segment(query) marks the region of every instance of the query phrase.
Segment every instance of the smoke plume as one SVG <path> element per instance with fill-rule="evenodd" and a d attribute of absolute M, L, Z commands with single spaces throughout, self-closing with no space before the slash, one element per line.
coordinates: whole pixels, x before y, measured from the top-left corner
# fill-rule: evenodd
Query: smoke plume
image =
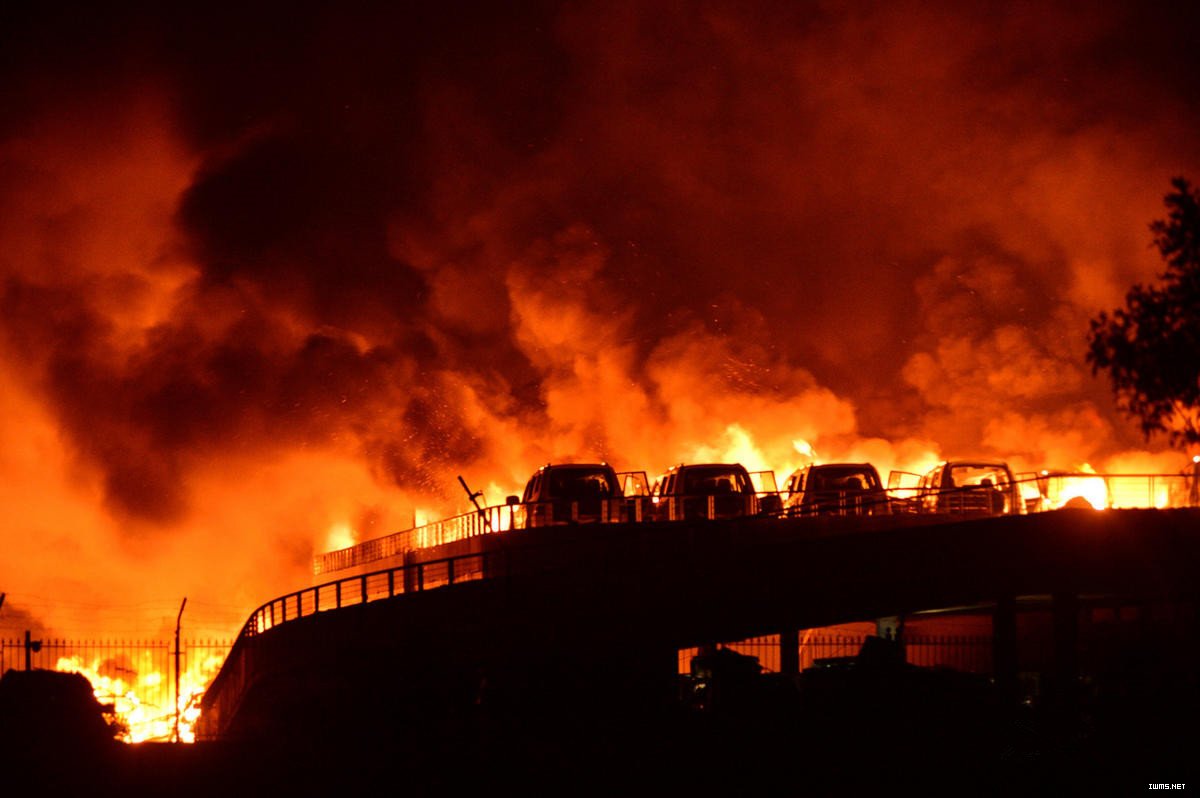
<path fill-rule="evenodd" d="M 312 553 L 464 509 L 457 474 L 498 504 L 541 463 L 580 458 L 656 473 L 681 460 L 736 459 L 784 477 L 808 455 L 917 471 L 946 456 L 998 455 L 1023 468 L 1129 465 L 1174 471 L 1184 461 L 1116 415 L 1108 388 L 1084 363 L 1087 320 L 1160 271 L 1147 229 L 1174 174 L 1200 175 L 1195 15 L 1133 4 L 779 3 L 696 2 L 671 5 L 526 3 L 514 8 L 281 5 L 176 7 L 151 12 L 23 8 L 3 13 L 0 118 L 0 466 L 8 508 L 0 587 L 61 628 L 86 625 L 86 608 L 118 604 L 159 631 L 183 594 L 195 597 L 199 624 L 226 631 L 258 603 L 306 583 Z"/>

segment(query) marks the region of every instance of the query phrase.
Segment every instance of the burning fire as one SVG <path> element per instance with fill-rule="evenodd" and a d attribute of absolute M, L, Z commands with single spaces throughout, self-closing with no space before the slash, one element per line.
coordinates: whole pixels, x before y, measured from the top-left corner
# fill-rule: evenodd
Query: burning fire
<path fill-rule="evenodd" d="M 1057 497 L 1056 507 L 1066 507 L 1083 506 L 1082 501 L 1094 509 L 1105 509 L 1108 505 L 1108 489 L 1104 479 L 1100 477 L 1070 477 L 1064 479 L 1064 484 Z"/>
<path fill-rule="evenodd" d="M 131 663 L 132 667 L 113 668 L 112 663 L 101 658 L 92 658 L 86 663 L 81 656 L 59 657 L 54 670 L 80 673 L 91 682 L 97 700 L 102 704 L 112 706 L 115 714 L 128 728 L 121 738 L 124 742 L 167 741 L 174 739 L 176 718 L 174 705 L 149 702 L 148 696 L 170 696 L 174 691 L 165 674 L 153 669 L 150 651 L 145 651 Z M 214 654 L 200 658 L 180 674 L 178 732 L 180 742 L 194 742 L 194 725 L 200 713 L 200 698 L 222 664 L 223 656 Z"/>
<path fill-rule="evenodd" d="M 325 540 L 326 550 L 331 551 L 347 548 L 352 546 L 357 542 L 358 538 L 348 523 L 344 522 L 339 522 L 331 526 L 326 536 Z"/>
<path fill-rule="evenodd" d="M 767 23 L 735 2 L 664 24 L 656 11 L 585 3 L 541 6 L 500 33 L 484 24 L 464 38 L 459 21 L 427 30 L 400 4 L 337 29 L 408 32 L 400 51 L 387 35 L 353 46 L 321 16 L 298 10 L 288 27 L 316 44 L 272 50 L 278 21 L 247 12 L 233 48 L 213 48 L 214 25 L 184 26 L 159 15 L 60 26 L 34 12 L 13 18 L 5 86 L 13 98 L 0 141 L 0 504 L 22 509 L 0 532 L 0 586 L 11 598 L 53 594 L 32 611 L 37 626 L 65 634 L 107 634 L 111 606 L 186 594 L 221 609 L 192 623 L 219 637 L 235 632 L 256 605 L 308 583 L 312 555 L 469 510 L 456 475 L 501 505 L 544 462 L 600 459 L 653 478 L 675 462 L 717 458 L 775 471 L 778 481 L 816 457 L 922 473 L 949 452 L 982 452 L 1022 461 L 1020 470 L 1088 460 L 1105 472 L 1176 472 L 1173 452 L 1142 452 L 1136 431 L 1113 415 L 1109 390 L 1088 376 L 1080 340 L 1090 314 L 1119 303 L 1124 287 L 1161 270 L 1146 246 L 1146 223 L 1160 211 L 1160 187 L 1146 176 L 1197 170 L 1195 148 L 1177 146 L 1197 111 L 1177 87 L 1108 45 L 1125 20 L 1107 11 L 1031 8 L 1003 27 L 966 7 L 925 15 L 883 4 L 849 14 L 831 6 L 817 24 Z M 149 718 L 174 712 L 137 703 L 152 679 L 76 663 L 122 703 L 141 740 L 162 735 Z M 1133 485 L 1073 486 L 1095 506 L 1145 502 Z M 116 619 L 133 627 L 169 628 L 174 613 L 138 608 Z M 1191 26 L 1159 27 L 1186 46 Z M 1168 486 L 1153 486 L 1155 507 L 1172 502 Z"/>

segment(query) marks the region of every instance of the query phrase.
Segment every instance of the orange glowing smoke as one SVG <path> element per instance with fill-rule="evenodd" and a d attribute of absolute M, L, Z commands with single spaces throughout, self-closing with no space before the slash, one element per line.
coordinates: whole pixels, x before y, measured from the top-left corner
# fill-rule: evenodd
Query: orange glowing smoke
<path fill-rule="evenodd" d="M 862 9 L 710 5 L 685 16 L 633 2 L 481 11 L 432 28 L 402 5 L 349 12 L 332 27 L 326 14 L 297 9 L 288 28 L 306 45 L 291 47 L 268 14 L 180 21 L 164 8 L 131 21 L 112 10 L 71 21 L 24 16 L 0 33 L 9 56 L 0 139 L 0 500 L 15 510 L 0 532 L 0 589 L 35 622 L 64 636 L 169 634 L 180 597 L 191 598 L 184 626 L 200 635 L 231 637 L 256 605 L 308 583 L 313 553 L 468 509 L 458 475 L 499 505 L 542 464 L 577 458 L 655 474 L 680 461 L 734 460 L 784 476 L 815 457 L 920 472 L 944 457 L 1004 456 L 1019 471 L 1079 468 L 1178 471 L 1182 457 L 1144 444 L 1082 361 L 1087 318 L 1160 269 L 1146 243 L 1167 174 L 1200 172 L 1192 61 L 1171 61 L 1190 25 L 1141 26 L 1142 8 L 1039 6 L 997 13 L 905 3 Z"/>

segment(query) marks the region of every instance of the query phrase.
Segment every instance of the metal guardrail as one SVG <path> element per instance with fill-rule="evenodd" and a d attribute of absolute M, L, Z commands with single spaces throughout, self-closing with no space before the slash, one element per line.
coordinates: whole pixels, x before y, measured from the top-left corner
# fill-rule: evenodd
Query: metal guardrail
<path fill-rule="evenodd" d="M 475 580 L 506 573 L 508 565 L 507 551 L 491 551 L 403 565 L 364 574 L 346 577 L 290 593 L 271 600 L 252 612 L 231 646 L 223 666 L 205 690 L 203 704 L 227 682 L 244 683 L 247 676 L 243 654 L 247 641 L 280 625 L 325 612 Z M 198 739 L 212 738 L 213 730 L 205 728 L 202 722 L 197 728 Z"/>
<path fill-rule="evenodd" d="M 800 517 L 818 515 L 957 514 L 995 514 L 1039 512 L 1080 505 L 1081 500 L 1096 509 L 1157 508 L 1200 506 L 1200 481 L 1196 474 L 1097 474 L 1085 472 L 1021 473 L 1008 489 L 995 491 L 990 501 L 979 485 L 943 490 L 903 487 L 864 493 L 824 492 L 813 506 L 785 507 L 782 492 L 762 492 L 741 511 L 730 512 L 720 501 L 730 498 L 709 496 L 663 497 L 639 496 L 583 502 L 547 502 L 493 506 L 444 519 L 314 557 L 313 571 L 318 576 L 453 542 L 510 530 L 575 523 L 618 523 L 714 519 L 751 514 L 758 508 L 773 508 L 760 514 L 776 517 Z"/>
<path fill-rule="evenodd" d="M 489 507 L 422 525 L 314 557 L 314 575 L 346 569 L 413 551 L 514 528 L 516 504 Z"/>
<path fill-rule="evenodd" d="M 470 581 L 476 581 L 503 571 L 507 566 L 507 553 L 502 551 L 492 551 L 451 557 L 425 562 L 402 565 L 365 574 L 350 576 L 299 590 L 273 599 L 252 612 L 239 634 L 239 638 L 252 637 L 284 623 L 323 612 Z"/>

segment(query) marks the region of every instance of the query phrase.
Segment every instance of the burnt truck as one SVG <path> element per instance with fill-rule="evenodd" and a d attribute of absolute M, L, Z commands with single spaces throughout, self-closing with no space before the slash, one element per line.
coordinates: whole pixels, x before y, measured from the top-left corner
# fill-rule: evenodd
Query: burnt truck
<path fill-rule="evenodd" d="M 784 485 L 784 514 L 791 517 L 814 515 L 866 515 L 889 514 L 892 509 L 877 469 L 870 463 L 838 463 L 808 464 L 793 472 Z"/>
<path fill-rule="evenodd" d="M 761 512 L 772 509 L 769 502 L 763 502 L 750 473 L 743 465 L 736 463 L 703 463 L 699 464 L 679 464 L 670 468 L 656 480 L 650 492 L 650 519 L 665 521 L 704 519 L 723 519 L 757 515 Z"/>
<path fill-rule="evenodd" d="M 615 523 L 641 520 L 647 492 L 645 472 L 618 472 L 608 463 L 587 463 L 546 464 L 530 477 L 521 496 L 507 496 L 507 504 L 513 507 L 513 527 L 518 529 L 582 523 Z"/>
<path fill-rule="evenodd" d="M 943 461 L 919 478 L 916 486 L 904 500 L 904 505 L 908 512 L 935 514 L 983 514 L 987 515 L 1018 514 L 1025 512 L 1025 504 L 1017 482 L 1007 463 L 999 460 L 978 459 Z M 897 489 L 903 476 L 916 476 L 903 472 L 892 472 L 889 477 L 889 489 Z"/>

